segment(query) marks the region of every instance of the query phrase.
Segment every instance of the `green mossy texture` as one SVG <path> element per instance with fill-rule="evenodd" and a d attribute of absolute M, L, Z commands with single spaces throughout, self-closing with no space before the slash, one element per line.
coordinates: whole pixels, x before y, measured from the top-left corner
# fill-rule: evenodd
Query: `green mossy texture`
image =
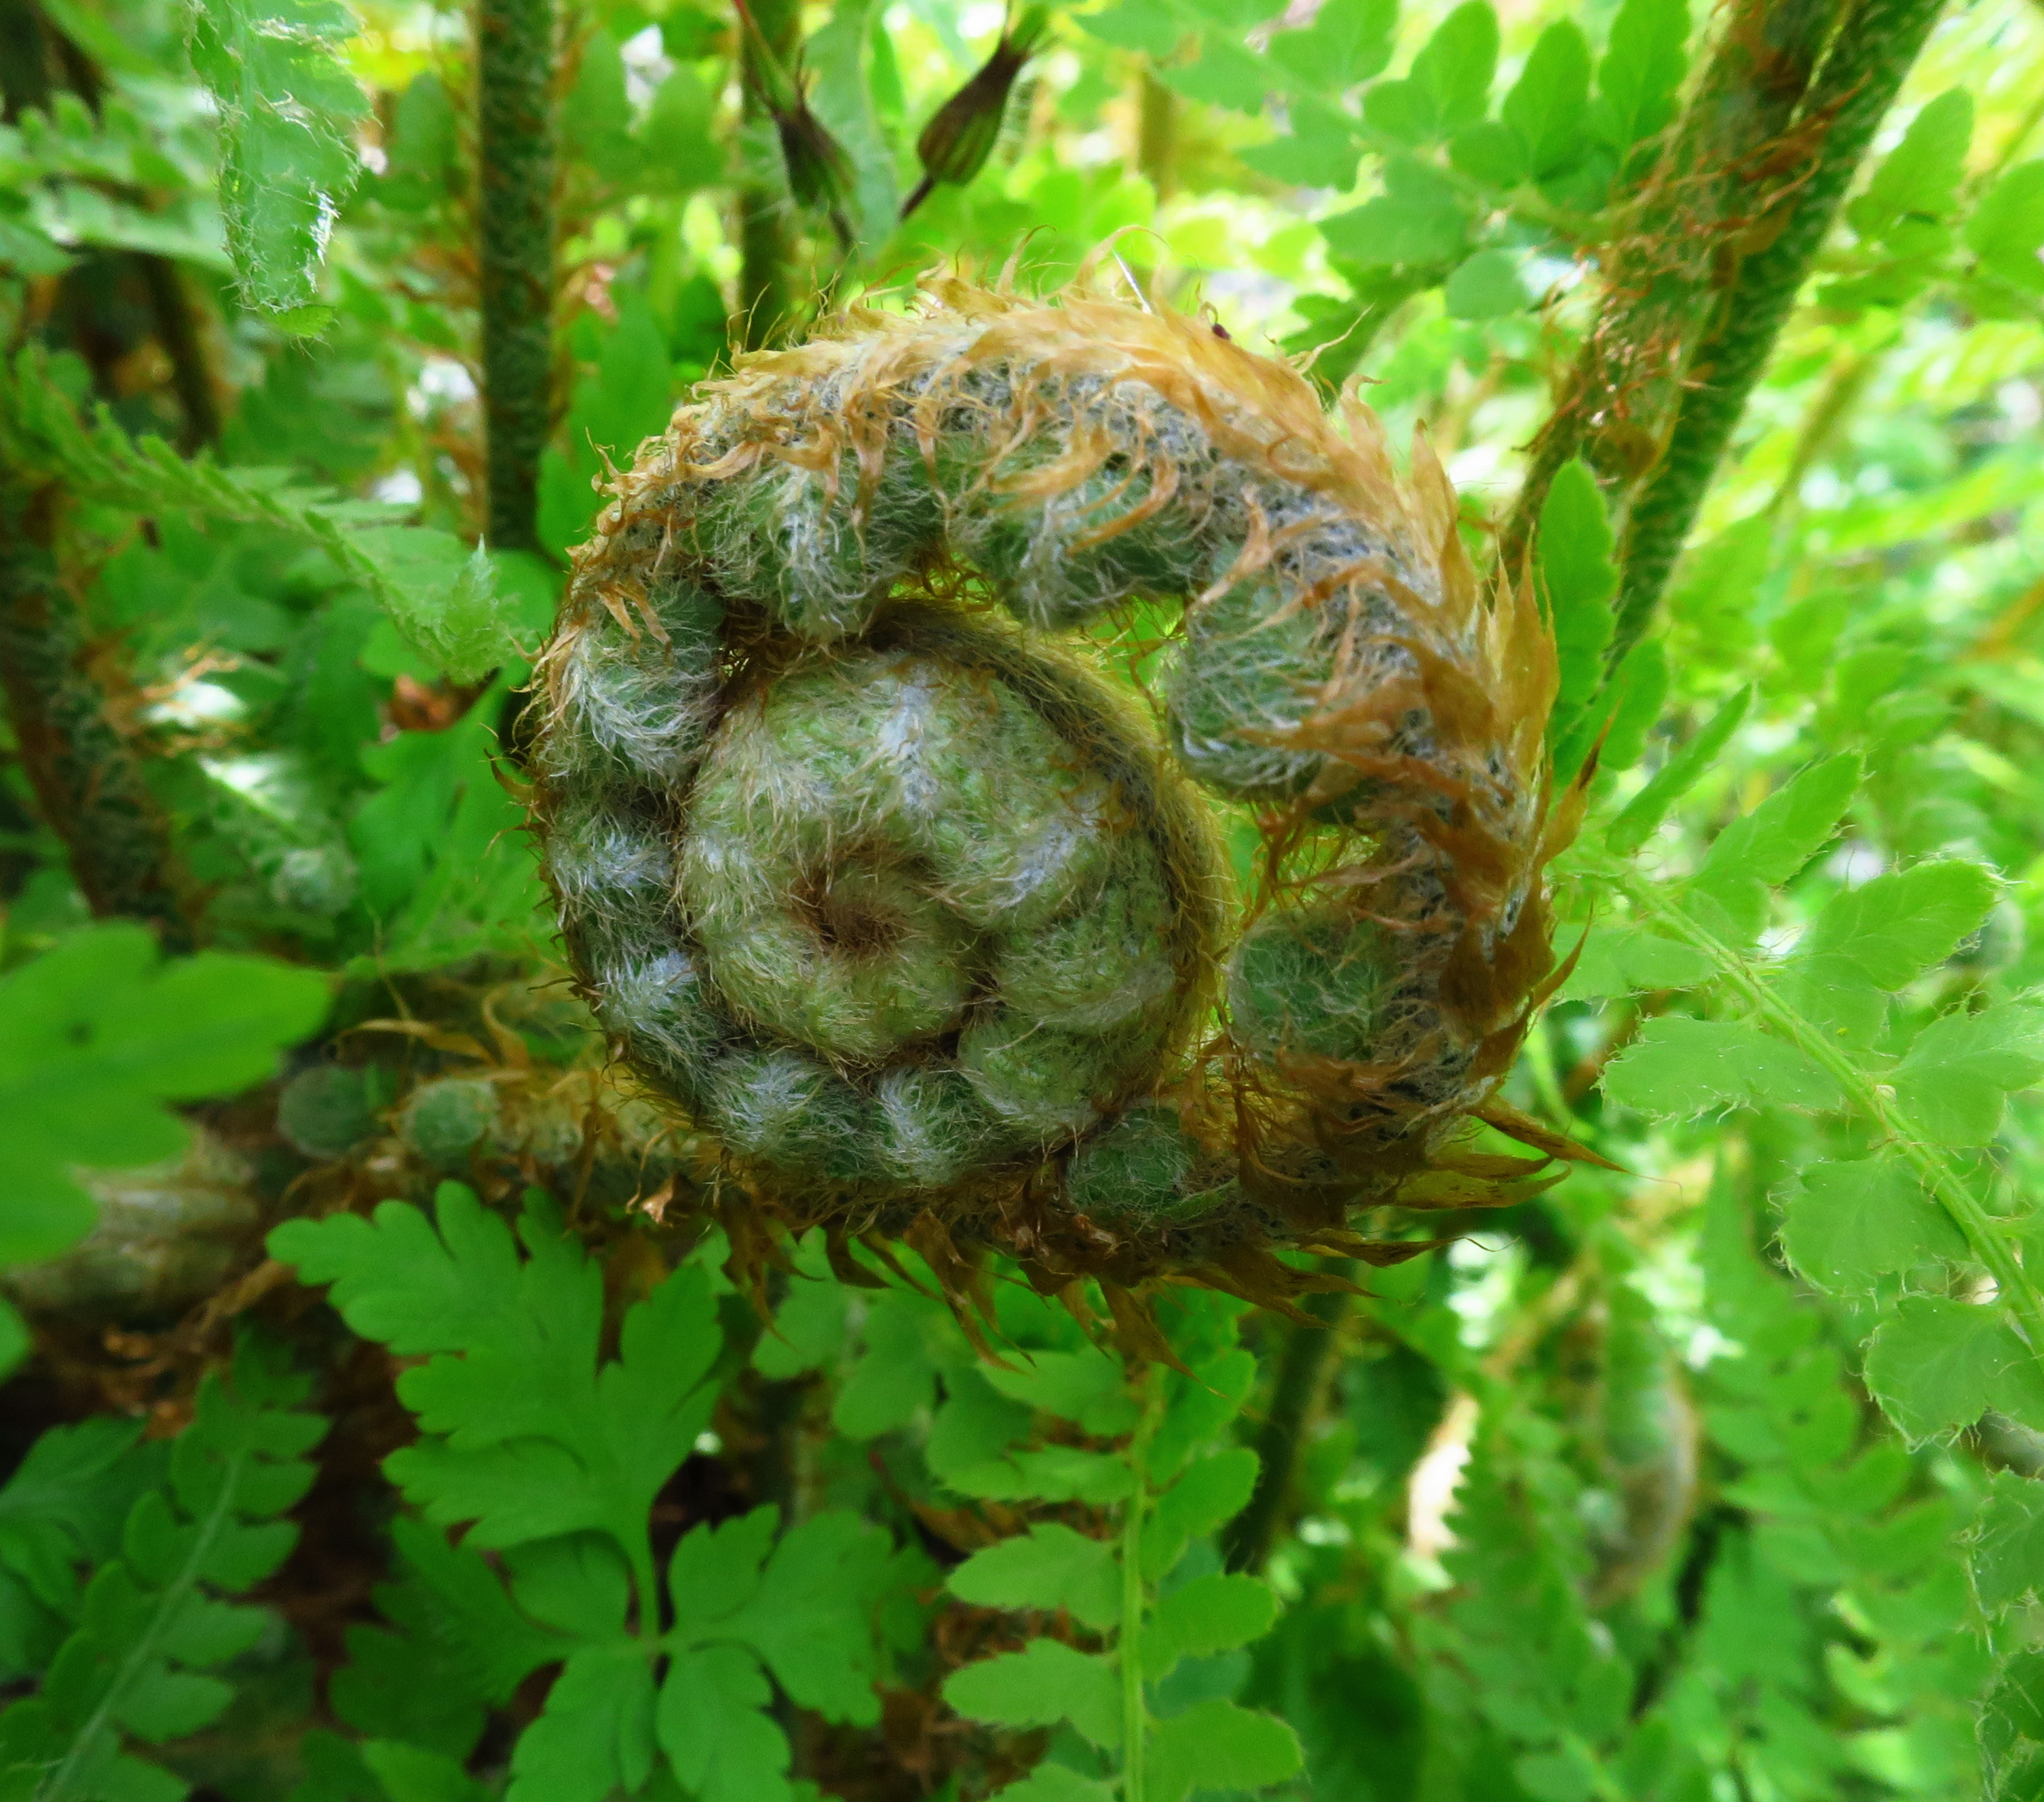
<path fill-rule="evenodd" d="M 917 1196 L 1070 1154 L 1066 1195 L 1085 1215 L 1151 1232 L 1238 1206 L 1240 1194 L 1155 1094 L 1181 1074 L 1220 961 L 1215 941 L 1224 880 L 1204 810 L 1162 764 L 1124 699 L 1068 657 L 1025 641 L 985 611 L 985 597 L 1037 633 L 1078 627 L 1137 596 L 1182 596 L 1186 625 L 1163 691 L 1166 737 L 1180 767 L 1219 796 L 1268 806 L 1321 794 L 1329 759 L 1312 731 L 1335 697 L 1424 692 L 1423 658 L 1482 672 L 1478 613 L 1451 596 L 1372 443 L 1354 452 L 1330 433 L 1301 383 L 1187 325 L 1093 304 L 1091 315 L 1130 357 L 1121 370 L 1072 309 L 1011 309 L 983 297 L 911 323 L 857 315 L 839 339 L 749 359 L 645 447 L 586 551 L 547 666 L 538 813 L 571 952 L 603 1021 L 632 1064 L 738 1157 L 797 1184 Z M 1448 814 L 1432 790 L 1387 812 L 1368 760 L 1335 811 L 1381 842 L 1393 867 L 1371 899 L 1424 927 L 1408 944 L 1339 903 L 1280 895 L 1227 968 L 1232 1033 L 1269 1079 L 1298 1058 L 1385 1067 L 1432 1060 L 1400 1103 L 1439 1109 L 1458 1099 L 1472 1046 L 1444 1032 L 1432 991 L 1459 923 L 1412 809 Z M 1424 704 L 1402 704 L 1370 752 L 1470 787 Z M 1482 803 L 1523 837 L 1539 807 L 1508 758 L 1477 762 Z"/>
<path fill-rule="evenodd" d="M 1231 1182 L 1215 1182 L 1211 1160 L 1185 1133 L 1177 1110 L 1162 1102 L 1147 1102 L 1137 1105 L 1078 1148 L 1068 1166 L 1068 1194 L 1074 1208 L 1102 1223 L 1151 1229 L 1187 1225 L 1240 1205 L 1240 1190 Z"/>
<path fill-rule="evenodd" d="M 1266 915 L 1246 933 L 1229 960 L 1225 991 L 1236 1039 L 1267 1062 L 1286 1056 L 1308 1056 L 1360 1064 L 1372 1061 L 1395 995 L 1396 953 L 1382 926 L 1340 910 L 1326 908 Z"/>
<path fill-rule="evenodd" d="M 421 1083 L 409 1095 L 398 1123 L 400 1136 L 409 1147 L 429 1164 L 451 1173 L 467 1168 L 470 1152 L 495 1137 L 500 1124 L 500 1106 L 495 1087 L 486 1079 L 450 1077 Z"/>

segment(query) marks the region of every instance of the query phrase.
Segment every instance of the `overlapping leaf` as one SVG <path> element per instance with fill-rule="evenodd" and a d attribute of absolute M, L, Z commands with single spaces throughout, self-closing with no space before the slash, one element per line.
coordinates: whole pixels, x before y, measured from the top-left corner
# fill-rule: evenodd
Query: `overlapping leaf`
<path fill-rule="evenodd" d="M 354 1329 L 405 1355 L 434 1354 L 400 1378 L 399 1395 L 417 1412 L 427 1438 L 388 1460 L 389 1472 L 430 1520 L 473 1523 L 474 1543 L 501 1547 L 589 1529 L 606 1532 L 628 1557 L 643 1541 L 647 1508 L 703 1428 L 713 1396 L 703 1382 L 720 1342 L 705 1277 L 691 1268 L 676 1273 L 625 1314 L 617 1360 L 599 1366 L 602 1282 L 549 1204 L 535 1196 L 519 1223 L 518 1240 L 465 1188 L 447 1183 L 440 1190 L 434 1221 L 407 1203 L 385 1202 L 371 1221 L 353 1216 L 287 1223 L 271 1235 L 271 1252 L 312 1282 L 332 1284 L 335 1302 Z"/>

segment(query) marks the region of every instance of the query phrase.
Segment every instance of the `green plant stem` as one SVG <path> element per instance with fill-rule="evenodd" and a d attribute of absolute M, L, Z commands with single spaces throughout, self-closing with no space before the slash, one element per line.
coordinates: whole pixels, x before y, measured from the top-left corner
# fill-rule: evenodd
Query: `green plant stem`
<path fill-rule="evenodd" d="M 91 667 L 91 645 L 79 604 L 63 581 L 54 548 L 60 490 L 49 483 L 33 489 L 0 488 L 0 684 L 19 757 L 45 821 L 63 842 L 73 878 L 95 916 L 136 918 L 153 925 L 167 950 L 189 950 L 193 936 L 176 892 L 168 829 L 136 756 L 110 721 L 106 691 Z"/>
<path fill-rule="evenodd" d="M 188 454 L 217 442 L 221 424 L 211 369 L 202 342 L 198 317 L 179 270 L 171 259 L 152 253 L 136 253 L 136 268 L 149 299 L 156 335 L 170 362 L 171 383 L 186 422 L 178 447 Z"/>
<path fill-rule="evenodd" d="M 1623 545 L 1617 621 L 1608 654 L 1614 666 L 1648 626 L 1739 419 L 1869 145 L 1942 8 L 1942 0 L 1855 0 L 1809 92 L 1804 117 L 1825 123 L 1823 136 L 1777 236 L 1741 265 L 1713 338 L 1699 350 L 1668 447 L 1630 513 Z"/>
<path fill-rule="evenodd" d="M 2026 1320 L 2033 1348 L 2044 1355 L 2044 1298 L 1964 1178 L 1949 1159 L 1931 1149 L 1929 1135 L 1862 1071 L 1795 1010 L 1782 1003 L 1756 976 L 1745 958 L 1620 863 L 1598 861 L 1593 872 L 1623 891 L 1636 907 L 1677 937 L 1711 958 L 1726 983 L 1765 1022 L 1832 1077 L 1850 1102 L 1867 1117 L 1895 1146 L 1965 1236 L 1975 1258 L 1994 1279 L 2000 1292 Z"/>
<path fill-rule="evenodd" d="M 1255 1444 L 1260 1467 L 1252 1497 L 1225 1534 L 1223 1557 L 1228 1570 L 1255 1574 L 1266 1563 L 1282 1522 L 1304 1436 L 1321 1388 L 1324 1375 L 1353 1301 L 1347 1293 L 1336 1291 L 1310 1294 L 1301 1305 L 1316 1324 L 1293 1323 L 1289 1328 L 1267 1412 Z M 1335 1274 L 1351 1275 L 1353 1263 L 1343 1263 Z"/>
<path fill-rule="evenodd" d="M 1144 1764 L 1147 1722 L 1142 1664 L 1142 1641 L 1147 1594 L 1142 1566 L 1143 1525 L 1149 1501 L 1147 1455 L 1162 1417 L 1163 1397 L 1159 1374 L 1154 1367 L 1145 1367 L 1138 1377 L 1141 1412 L 1128 1451 L 1133 1487 L 1124 1509 L 1121 1538 L 1121 1616 L 1116 1644 L 1123 1699 L 1123 1782 L 1121 1802 L 1145 1802 Z"/>
<path fill-rule="evenodd" d="M 801 1498 L 798 1451 L 805 1405 L 813 1385 L 809 1379 L 801 1378 L 778 1380 L 760 1379 L 751 1389 L 752 1424 L 759 1436 L 759 1444 L 744 1461 L 753 1502 L 771 1505 L 778 1508 L 784 1529 L 800 1519 Z"/>
<path fill-rule="evenodd" d="M 797 313 L 794 280 L 795 224 L 786 194 L 769 182 L 756 181 L 740 187 L 737 202 L 741 264 L 740 278 L 740 332 L 744 348 L 757 349 L 773 342 L 793 323 Z M 749 69 L 766 53 L 784 70 L 795 67 L 801 44 L 800 0 L 748 0 L 754 31 L 740 31 L 740 58 Z M 765 97 L 772 88 L 762 71 L 743 82 L 743 120 L 749 132 L 772 133 L 774 122 Z"/>
<path fill-rule="evenodd" d="M 659 1645 L 663 1639 L 660 1587 L 650 1541 L 646 1533 L 641 1532 L 627 1551 L 635 1593 L 639 1635 L 649 1648 Z"/>
<path fill-rule="evenodd" d="M 1542 1106 L 1546 1110 L 1553 1123 L 1573 1134 L 1581 1129 L 1562 1084 L 1546 1020 L 1543 1020 L 1527 1035 L 1523 1047 L 1524 1064 Z"/>
<path fill-rule="evenodd" d="M 1892 335 L 1873 348 L 1854 350 L 1837 358 L 1806 414 L 1789 461 L 1765 511 L 1777 515 L 1795 504 L 1807 474 L 1834 439 L 1841 424 L 1856 406 L 1877 368 L 1881 353 L 1892 347 Z"/>
<path fill-rule="evenodd" d="M 1715 316 L 1737 240 L 1775 214 L 1797 168 L 1781 144 L 1804 98 L 1840 0 L 1737 0 L 1720 23 L 1710 60 L 1639 194 L 1607 242 L 1601 310 L 1532 448 L 1520 495 L 1500 532 L 1498 566 L 1514 570 L 1528 552 L 1540 510 L 1556 472 L 1580 454 L 1619 500 L 1651 469 L 1674 423 L 1691 353 Z"/>
<path fill-rule="evenodd" d="M 479 0 L 477 33 L 478 181 L 478 241 L 488 539 L 497 548 L 537 550 L 538 474 L 550 427 L 552 305 L 555 283 L 555 152 L 551 90 L 556 50 L 551 0 Z"/>

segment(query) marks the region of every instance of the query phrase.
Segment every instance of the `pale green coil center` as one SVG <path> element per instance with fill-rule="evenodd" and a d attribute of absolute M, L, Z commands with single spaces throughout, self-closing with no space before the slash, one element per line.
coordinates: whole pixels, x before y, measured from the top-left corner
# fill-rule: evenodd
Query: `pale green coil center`
<path fill-rule="evenodd" d="M 1155 849 L 1130 822 L 1112 786 L 1005 684 L 928 655 L 899 651 L 816 657 L 742 704 L 724 721 L 695 783 L 676 874 L 682 916 L 708 978 L 736 1019 L 763 1039 L 810 1049 L 853 1077 L 901 1056 L 955 1065 L 997 1121 L 1032 1139 L 1085 1125 L 1130 1028 L 1173 991 L 1169 898 Z"/>

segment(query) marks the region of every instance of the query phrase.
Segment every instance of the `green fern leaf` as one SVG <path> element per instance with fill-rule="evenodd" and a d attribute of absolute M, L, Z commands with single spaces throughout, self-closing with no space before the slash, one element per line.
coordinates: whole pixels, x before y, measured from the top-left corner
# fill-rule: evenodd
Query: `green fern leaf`
<path fill-rule="evenodd" d="M 1248 1644 L 1269 1631 L 1278 1614 L 1277 1597 L 1266 1583 L 1246 1575 L 1214 1572 L 1193 1578 L 1163 1596 L 1143 1628 L 1141 1654 L 1145 1677 L 1152 1681 L 1162 1681 L 1183 1659 L 1204 1658 Z"/>
<path fill-rule="evenodd" d="M 521 604 L 512 585 L 499 585 L 493 560 L 445 531 L 395 523 L 407 509 L 346 499 L 274 470 L 222 467 L 204 458 L 185 459 L 156 437 L 130 439 L 103 410 L 91 427 L 82 424 L 71 398 L 52 381 L 47 362 L 25 350 L 0 385 L 0 462 L 66 483 L 82 495 L 151 516 L 180 514 L 268 527 L 313 542 L 371 592 L 413 649 L 458 681 L 471 683 L 517 654 Z"/>
<path fill-rule="evenodd" d="M 1814 1164 L 1802 1173 L 1800 1187 L 1787 1201 L 1782 1230 L 1783 1244 L 1798 1269 L 1819 1286 L 1842 1293 L 1870 1291 L 1879 1276 L 1907 1271 L 1929 1259 L 1960 1259 L 1967 1255 L 1965 1238 L 1944 1213 L 1923 1194 L 1917 1175 L 1895 1160 L 1873 1160 L 1862 1162 Z"/>
<path fill-rule="evenodd" d="M 222 1600 L 271 1574 L 291 1551 L 297 1528 L 279 1517 L 305 1493 L 314 1472 L 303 1456 L 325 1433 L 325 1421 L 298 1408 L 310 1386 L 258 1340 L 244 1339 L 228 1378 L 210 1375 L 200 1386 L 192 1422 L 172 1449 L 167 1484 L 145 1492 L 130 1513 L 123 1538 L 124 1555 L 100 1568 L 85 1591 L 79 1627 L 52 1661 L 41 1691 L 0 1714 L 0 1795 L 57 1802 L 182 1796 L 184 1783 L 121 1749 L 125 1735 L 152 1743 L 188 1735 L 217 1719 L 233 1698 L 232 1685 L 208 1672 L 246 1650 L 265 1627 L 266 1611 Z"/>
<path fill-rule="evenodd" d="M 1147 1796 L 1155 1802 L 1181 1802 L 1196 1789 L 1253 1790 L 1283 1781 L 1299 1772 L 1304 1756 L 1296 1733 L 1277 1717 L 1244 1708 L 1225 1700 L 1212 1698 L 1160 1723 L 1153 1731 L 1148 1750 Z"/>
<path fill-rule="evenodd" d="M 1121 1695 L 1113 1666 L 1104 1658 L 1080 1652 L 1059 1641 L 1037 1639 L 1021 1651 L 999 1655 L 966 1666 L 947 1678 L 942 1690 L 946 1700 L 962 1716 L 993 1724 L 1018 1727 L 1051 1726 L 1066 1720 L 1091 1743 L 1107 1750 L 1119 1746 L 1121 1738 Z"/>
<path fill-rule="evenodd" d="M 1919 1033 L 1890 1078 L 1898 1101 L 1934 1144 L 1963 1148 L 1989 1142 L 2000 1125 L 2008 1092 L 2026 1087 L 2044 1075 L 2044 1007 L 2006 1003 L 1977 1014 L 1953 1014 L 1934 1021 Z"/>
<path fill-rule="evenodd" d="M 960 1599 L 978 1605 L 1014 1609 L 1065 1609 L 1082 1624 L 1104 1631 L 1118 1620 L 1121 1605 L 1119 1573 L 1111 1547 L 1058 1522 L 1043 1522 L 1021 1536 L 999 1541 L 976 1552 L 950 1575 L 947 1586 Z"/>
<path fill-rule="evenodd" d="M 1735 821 L 1719 834 L 1691 885 L 1691 901 L 1711 904 L 1704 918 L 1736 943 L 1758 935 L 1765 921 L 1768 891 L 1792 876 L 1830 839 L 1860 781 L 1862 769 L 1856 757 L 1843 755 L 1827 759 L 1800 773 L 1750 813 Z"/>
<path fill-rule="evenodd" d="M 340 205 L 359 177 L 353 133 L 368 109 L 364 95 L 337 53 L 356 25 L 340 0 L 200 0 L 193 18 L 192 62 L 218 105 L 224 140 L 221 192 L 229 244 L 243 292 L 252 305 L 303 329 L 325 322 L 305 311 L 317 301 L 317 275 Z"/>
<path fill-rule="evenodd" d="M 272 1255 L 299 1266 L 306 1282 L 332 1283 L 336 1303 L 354 1329 L 405 1355 L 436 1354 L 399 1379 L 400 1398 L 418 1412 L 426 1438 L 390 1458 L 386 1469 L 428 1519 L 448 1524 L 470 1520 L 477 1546 L 504 1547 L 590 1529 L 607 1533 L 628 1560 L 640 1555 L 651 1501 L 705 1426 L 714 1394 L 704 1381 L 720 1343 L 705 1277 L 692 1268 L 676 1273 L 625 1316 L 618 1359 L 598 1369 L 601 1275 L 564 1233 L 554 1207 L 535 1192 L 518 1226 L 524 1259 L 509 1228 L 465 1189 L 451 1183 L 440 1187 L 435 1225 L 409 1204 L 385 1202 L 371 1222 L 353 1216 L 285 1223 L 271 1237 Z"/>
<path fill-rule="evenodd" d="M 1648 1022 L 1638 1039 L 1605 1072 L 1604 1092 L 1613 1100 L 1654 1117 L 1689 1117 L 1719 1107 L 1767 1103 L 1815 1109 L 1835 1108 L 1842 1099 L 1832 1079 L 1795 1048 L 1743 1023 L 1664 1016 Z"/>
<path fill-rule="evenodd" d="M 829 1512 L 811 1517 L 774 1543 L 778 1510 L 770 1506 L 714 1527 L 698 1527 L 682 1539 L 668 1566 L 676 1624 L 672 1637 L 676 1649 L 659 1693 L 657 1720 L 659 1741 L 683 1783 L 708 1802 L 778 1802 L 790 1793 L 786 1779 L 791 1751 L 770 1711 L 770 1672 L 790 1699 L 834 1720 L 870 1726 L 879 1718 L 872 1620 L 889 1578 L 892 1548 L 882 1532 L 847 1513 Z"/>
<path fill-rule="evenodd" d="M 79 1165 L 122 1167 L 176 1156 L 189 1140 L 188 1129 L 164 1104 L 239 1091 L 271 1074 L 279 1049 L 310 1034 L 327 1009 L 328 983 L 318 973 L 256 958 L 212 953 L 163 963 L 154 937 L 141 926 L 108 923 L 75 932 L 53 950 L 0 978 L 0 1264 L 35 1261 L 61 1252 L 92 1227 L 95 1209 L 74 1174 Z M 24 1348 L 13 1310 L 0 1301 L 0 1371 Z"/>
<path fill-rule="evenodd" d="M 1911 1440 L 1923 1440 L 1948 1428 L 1969 1427 L 1991 1405 L 2026 1420 L 2044 1420 L 2044 1373 L 2040 1373 L 2034 1352 L 2020 1339 L 2002 1309 L 1931 1296 L 1907 1298 L 1876 1332 L 1867 1350 L 1865 1381 L 1889 1416 Z"/>

